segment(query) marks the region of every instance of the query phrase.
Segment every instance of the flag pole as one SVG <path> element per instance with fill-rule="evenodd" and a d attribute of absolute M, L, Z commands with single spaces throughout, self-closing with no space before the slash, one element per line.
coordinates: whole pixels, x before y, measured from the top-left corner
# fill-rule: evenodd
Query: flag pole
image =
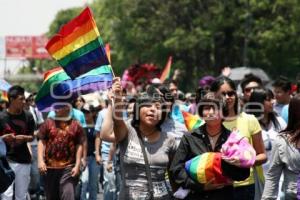
<path fill-rule="evenodd" d="M 111 72 L 112 70 L 113 78 L 115 78 L 116 77 L 111 64 L 111 59 L 110 46 L 108 42 L 105 46 L 105 50 L 107 58 L 110 64 Z"/>
<path fill-rule="evenodd" d="M 116 77 L 112 67 L 110 64 L 110 66 L 112 73 L 114 79 Z"/>

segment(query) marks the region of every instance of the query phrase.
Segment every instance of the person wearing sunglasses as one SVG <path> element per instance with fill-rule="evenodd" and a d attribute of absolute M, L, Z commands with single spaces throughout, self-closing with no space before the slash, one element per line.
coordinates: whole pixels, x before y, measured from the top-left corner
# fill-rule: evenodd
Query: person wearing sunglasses
<path fill-rule="evenodd" d="M 236 87 L 234 82 L 230 79 L 222 76 L 216 79 L 214 83 L 212 83 L 211 87 L 211 91 L 216 93 L 224 98 L 225 98 L 228 115 L 224 117 L 223 125 L 230 130 L 238 130 L 240 134 L 248 139 L 248 140 L 253 146 L 257 154 L 256 156 L 255 167 L 251 167 L 251 172 L 249 178 L 244 181 L 239 182 L 235 182 L 234 186 L 235 191 L 234 199 L 239 200 L 241 199 L 246 200 L 260 199 L 262 192 L 262 187 L 255 187 L 255 181 L 257 181 L 257 186 L 264 181 L 263 172 L 261 165 L 267 161 L 267 158 L 263 141 L 261 132 L 261 128 L 259 123 L 255 116 L 244 113 L 246 112 L 241 112 L 239 106 L 239 100 L 236 91 Z"/>
<path fill-rule="evenodd" d="M 204 175 L 204 179 L 208 179 L 206 183 L 196 181 L 186 170 L 186 162 L 194 158 L 199 155 L 203 155 L 214 152 L 221 152 L 222 146 L 228 138 L 231 133 L 231 131 L 225 128 L 222 123 L 224 115 L 228 114 L 224 107 L 223 99 L 212 92 L 208 92 L 200 101 L 198 105 L 198 112 L 200 117 L 205 120 L 206 123 L 195 129 L 190 133 L 183 136 L 170 167 L 170 171 L 171 177 L 180 189 L 175 193 L 181 193 L 182 190 L 189 191 L 187 195 L 180 195 L 180 200 L 181 199 L 194 200 L 222 200 L 233 199 L 234 193 L 233 183 L 232 180 L 244 180 L 250 175 L 250 168 L 241 168 L 228 163 L 223 159 L 221 159 L 222 174 L 230 179 L 227 183 L 215 181 L 216 177 L 211 179 L 209 178 L 211 174 Z M 207 169 L 212 165 L 216 169 L 218 164 L 210 158 L 206 158 L 212 163 L 205 165 L 205 161 L 203 161 L 197 165 Z M 200 169 L 197 173 L 201 171 Z"/>
<path fill-rule="evenodd" d="M 243 94 L 243 103 L 247 103 L 248 102 L 250 97 L 253 90 L 257 88 L 261 88 L 262 86 L 262 80 L 258 77 L 252 74 L 247 74 L 241 82 L 241 87 Z"/>

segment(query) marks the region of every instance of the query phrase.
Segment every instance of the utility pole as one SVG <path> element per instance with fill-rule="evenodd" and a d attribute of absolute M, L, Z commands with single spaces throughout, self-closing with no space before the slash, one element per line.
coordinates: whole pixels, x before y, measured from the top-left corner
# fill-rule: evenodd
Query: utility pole
<path fill-rule="evenodd" d="M 249 40 L 250 26 L 251 15 L 250 4 L 249 0 L 247 0 L 246 8 L 247 16 L 245 23 L 245 36 L 244 40 L 243 57 L 243 66 L 248 66 L 249 62 L 248 57 L 248 44 Z"/>
<path fill-rule="evenodd" d="M 7 63 L 7 59 L 5 56 L 4 61 L 4 66 L 3 79 L 5 79 L 6 75 Z"/>

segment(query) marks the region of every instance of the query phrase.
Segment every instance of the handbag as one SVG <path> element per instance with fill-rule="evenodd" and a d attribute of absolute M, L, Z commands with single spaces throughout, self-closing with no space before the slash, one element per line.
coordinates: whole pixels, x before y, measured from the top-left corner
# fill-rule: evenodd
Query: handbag
<path fill-rule="evenodd" d="M 13 170 L 11 169 L 7 160 L 5 157 L 0 157 L 0 193 L 2 193 L 6 191 L 8 187 L 12 184 L 15 178 L 15 174 Z"/>

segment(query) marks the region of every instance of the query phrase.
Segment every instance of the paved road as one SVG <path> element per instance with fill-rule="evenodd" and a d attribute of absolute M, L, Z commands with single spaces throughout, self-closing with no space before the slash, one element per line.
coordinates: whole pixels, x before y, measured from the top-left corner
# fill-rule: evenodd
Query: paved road
<path fill-rule="evenodd" d="M 103 200 L 103 195 L 102 190 L 99 194 L 98 192 L 97 199 L 98 200 Z"/>

